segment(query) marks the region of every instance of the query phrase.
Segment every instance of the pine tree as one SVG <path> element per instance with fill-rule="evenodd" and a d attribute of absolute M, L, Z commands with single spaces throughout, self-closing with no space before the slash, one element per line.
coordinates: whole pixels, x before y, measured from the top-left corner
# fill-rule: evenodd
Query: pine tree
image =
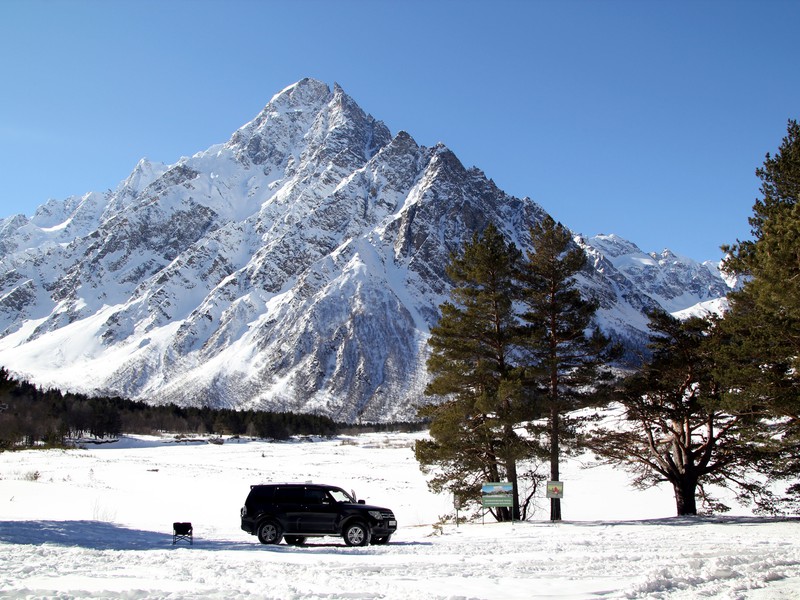
<path fill-rule="evenodd" d="M 749 276 L 750 280 L 745 284 L 745 292 L 767 311 L 786 319 L 794 326 L 800 322 L 800 205 L 800 124 L 793 120 L 788 123 L 788 132 L 782 143 L 776 156 L 766 155 L 764 166 L 755 172 L 762 181 L 761 190 L 763 198 L 757 199 L 753 207 L 753 215 L 749 220 L 754 240 L 738 241 L 736 245 L 723 247 L 730 255 L 725 262 L 725 269 L 730 272 Z M 783 336 L 784 343 L 791 348 L 794 356 L 800 356 L 800 331 L 794 328 Z"/>
<path fill-rule="evenodd" d="M 718 375 L 724 384 L 724 398 L 729 405 L 738 408 L 751 407 L 771 415 L 779 427 L 774 433 L 776 459 L 772 463 L 772 472 L 776 477 L 791 478 L 800 474 L 800 204 L 800 124 L 791 119 L 776 156 L 766 154 L 764 165 L 755 172 L 762 182 L 760 190 L 763 197 L 756 200 L 750 222 L 753 239 L 722 248 L 729 253 L 723 266 L 727 271 L 747 278 L 742 290 L 729 295 L 731 308 L 719 326 L 728 334 L 727 343 L 720 348 Z M 796 485 L 791 489 L 800 501 L 800 486 Z"/>
<path fill-rule="evenodd" d="M 616 397 L 623 409 L 623 419 L 612 427 L 598 427 L 587 442 L 593 451 L 608 463 L 625 468 L 634 474 L 634 486 L 645 488 L 667 480 L 673 487 L 678 515 L 697 514 L 697 496 L 701 497 L 705 505 L 712 510 L 728 509 L 708 494 L 706 484 L 712 484 L 730 489 L 744 502 L 753 501 L 762 509 L 773 510 L 775 499 L 763 481 L 754 477 L 760 461 L 769 450 L 769 431 L 765 429 L 760 416 L 749 409 L 733 410 L 725 405 L 715 373 L 716 346 L 721 342 L 722 332 L 709 320 L 691 318 L 682 322 L 662 311 L 654 311 L 650 316 L 652 358 L 638 371 L 625 379 Z"/>
<path fill-rule="evenodd" d="M 608 361 L 613 351 L 607 338 L 590 325 L 598 306 L 595 301 L 583 298 L 577 286 L 576 276 L 587 263 L 583 250 L 573 244 L 569 230 L 548 216 L 532 228 L 530 234 L 533 249 L 521 266 L 522 301 L 527 308 L 522 317 L 527 325 L 524 332 L 526 372 L 530 393 L 542 403 L 549 422 L 545 427 L 533 425 L 529 428 L 536 437 L 548 437 L 546 448 L 550 463 L 550 477 L 554 482 L 560 479 L 559 461 L 567 443 L 573 441 L 577 419 L 565 413 L 587 405 L 598 393 L 598 385 L 604 376 L 600 372 L 600 365 Z M 561 520 L 561 498 L 551 498 L 551 520 Z"/>
<path fill-rule="evenodd" d="M 748 329 L 753 329 L 756 335 L 747 340 L 761 363 L 774 365 L 795 392 L 788 395 L 782 394 L 772 399 L 776 412 L 800 418 L 800 394 L 798 388 L 800 369 L 800 204 L 800 125 L 795 121 L 789 121 L 788 132 L 776 156 L 766 155 L 764 166 L 755 172 L 762 181 L 760 190 L 764 197 L 756 200 L 753 209 L 754 215 L 749 219 L 753 239 L 722 248 L 730 253 L 723 266 L 729 272 L 748 277 L 742 291 L 730 295 L 731 309 L 729 323 L 738 320 L 749 325 L 744 327 L 734 325 L 741 336 Z M 751 369 L 747 376 L 759 379 L 759 371 L 771 378 L 777 373 L 775 368 L 768 370 Z M 763 386 L 756 395 L 763 397 Z"/>
<path fill-rule="evenodd" d="M 448 489 L 464 499 L 478 499 L 481 482 L 509 480 L 514 488 L 514 505 L 511 514 L 501 508 L 497 514 L 501 520 L 520 517 L 517 462 L 529 453 L 527 444 L 514 430 L 525 412 L 524 398 L 518 372 L 513 361 L 514 344 L 518 330 L 513 303 L 516 293 L 515 272 L 522 253 L 490 224 L 481 235 L 475 234 L 460 256 L 452 256 L 447 272 L 453 283 L 450 300 L 441 306 L 441 319 L 431 331 L 428 371 L 433 377 L 425 393 L 445 399 L 420 410 L 421 416 L 431 419 L 430 430 L 432 440 L 418 442 L 415 449 L 416 457 L 423 466 L 437 466 L 440 471 L 431 483 L 433 490 Z"/>

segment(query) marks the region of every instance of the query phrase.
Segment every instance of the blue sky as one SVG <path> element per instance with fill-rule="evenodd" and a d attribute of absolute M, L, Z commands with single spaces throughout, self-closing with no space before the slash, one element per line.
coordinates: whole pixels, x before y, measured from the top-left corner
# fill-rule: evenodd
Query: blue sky
<path fill-rule="evenodd" d="M 0 4 L 0 171 L 0 216 L 32 212 L 47 199 L 115 188 L 142 157 L 169 164 L 227 139 L 284 87 L 307 76 L 338 84 L 366 110 L 395 132 L 406 130 L 423 146 L 443 142 L 468 166 L 478 166 L 507 193 L 531 197 L 571 229 L 584 234 L 617 233 L 650 252 L 666 248 L 699 260 L 721 258 L 720 245 L 749 237 L 748 222 L 760 183 L 753 173 L 780 144 L 789 118 L 800 118 L 800 50 L 796 35 L 800 3 L 786 0 L 649 1 L 591 0 L 537 1 L 226 0 L 125 1 L 3 0 Z"/>

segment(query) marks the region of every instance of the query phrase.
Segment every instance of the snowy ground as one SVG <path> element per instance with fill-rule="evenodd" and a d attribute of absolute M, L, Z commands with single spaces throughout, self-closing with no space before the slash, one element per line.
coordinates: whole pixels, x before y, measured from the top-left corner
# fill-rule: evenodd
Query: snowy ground
<path fill-rule="evenodd" d="M 584 470 L 570 463 L 565 470 L 564 522 L 551 525 L 542 509 L 531 522 L 433 526 L 451 509 L 452 500 L 429 494 L 410 447 L 418 434 L 375 434 L 304 443 L 228 442 L 222 445 L 166 443 L 158 438 L 126 438 L 118 443 L 70 451 L 31 451 L 0 454 L 0 598 L 148 598 L 391 599 L 670 598 L 781 599 L 800 598 L 800 520 L 758 519 L 741 510 L 724 518 L 676 519 L 670 490 L 630 491 L 622 474 L 606 469 Z M 239 511 L 251 484 L 271 480 L 315 480 L 354 489 L 360 498 L 394 509 L 401 527 L 390 545 L 350 549 L 338 538 L 318 538 L 304 547 L 264 546 L 239 529 Z M 172 546 L 171 523 L 190 520 L 194 526 L 195 544 Z"/>

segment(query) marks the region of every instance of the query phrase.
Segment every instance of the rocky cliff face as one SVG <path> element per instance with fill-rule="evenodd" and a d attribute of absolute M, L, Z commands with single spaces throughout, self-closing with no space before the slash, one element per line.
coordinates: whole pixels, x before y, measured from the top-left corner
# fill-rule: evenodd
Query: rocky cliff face
<path fill-rule="evenodd" d="M 339 419 L 381 421 L 412 418 L 425 385 L 426 339 L 449 287 L 443 270 L 450 256 L 476 230 L 493 221 L 524 249 L 528 227 L 546 214 L 534 201 L 508 196 L 478 169 L 466 169 L 446 146 L 422 147 L 405 131 L 393 136 L 383 124 L 361 110 L 340 88 L 306 78 L 277 94 L 254 120 L 236 131 L 229 141 L 168 166 L 142 160 L 116 191 L 47 202 L 30 219 L 16 215 L 0 222 L 0 364 L 41 384 L 88 392 L 111 393 L 152 402 L 318 412 Z M 728 288 L 715 268 L 671 255 L 646 255 L 630 243 L 613 236 L 575 237 L 590 256 L 591 268 L 581 277 L 585 291 L 601 299 L 599 325 L 634 348 L 643 342 L 646 328 L 643 310 L 658 305 L 675 312 L 725 295 Z"/>

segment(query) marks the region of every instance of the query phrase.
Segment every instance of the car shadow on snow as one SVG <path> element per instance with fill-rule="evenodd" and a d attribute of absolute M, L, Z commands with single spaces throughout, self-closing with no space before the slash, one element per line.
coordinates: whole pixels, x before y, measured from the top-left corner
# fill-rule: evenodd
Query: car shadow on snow
<path fill-rule="evenodd" d="M 133 529 L 111 523 L 95 521 L 50 521 L 0 521 L 0 543 L 35 545 L 51 544 L 69 547 L 77 547 L 99 550 L 146 550 L 172 548 L 195 547 L 214 550 L 243 550 L 248 548 L 247 544 L 241 542 L 198 539 L 195 535 L 192 546 L 187 542 L 179 540 L 177 544 L 173 545 L 172 531 L 159 532 Z"/>
<path fill-rule="evenodd" d="M 382 544 L 362 546 L 349 546 L 342 541 L 317 541 L 318 539 L 327 540 L 332 540 L 336 539 L 333 535 L 329 538 L 317 538 L 313 541 L 308 541 L 299 545 L 265 545 L 261 547 L 268 550 L 287 551 L 291 551 L 295 549 L 301 551 L 322 553 L 329 552 L 337 552 L 344 551 L 348 553 L 363 553 L 374 554 L 379 553 L 381 549 L 394 548 L 392 549 L 425 546 L 432 546 L 432 542 L 414 541 L 409 541 L 391 542 L 388 544 Z"/>
<path fill-rule="evenodd" d="M 78 521 L 0 521 L 0 543 L 27 545 L 41 545 L 48 544 L 97 550 L 147 550 L 177 548 L 193 548 L 216 551 L 245 551 L 264 550 L 285 553 L 308 551 L 337 551 L 345 549 L 351 552 L 364 551 L 370 549 L 386 548 L 388 546 L 373 546 L 362 548 L 349 548 L 343 543 L 313 543 L 301 546 L 277 545 L 263 545 L 257 542 L 226 540 L 210 540 L 194 536 L 193 544 L 180 540 L 174 545 L 171 531 L 159 532 L 133 529 L 112 523 L 86 520 Z M 389 546 L 408 546 L 425 545 L 425 542 L 393 542 Z"/>

